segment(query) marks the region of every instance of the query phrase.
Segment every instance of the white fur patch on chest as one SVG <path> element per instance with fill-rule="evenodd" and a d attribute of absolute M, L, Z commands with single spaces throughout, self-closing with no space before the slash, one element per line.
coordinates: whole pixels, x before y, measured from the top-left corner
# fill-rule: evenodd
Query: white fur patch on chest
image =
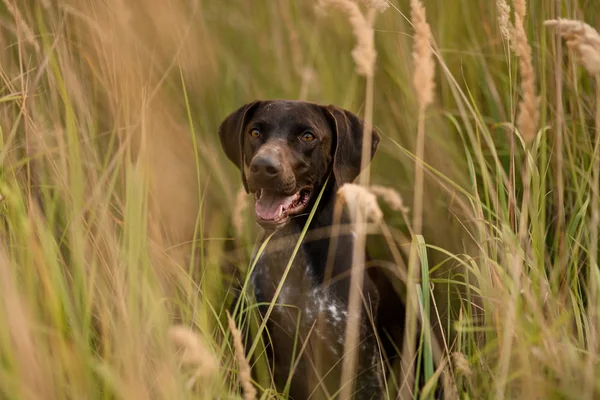
<path fill-rule="evenodd" d="M 314 275 L 311 265 L 307 263 L 301 266 L 296 263 L 292 268 L 282 286 L 276 301 L 278 306 L 274 307 L 271 316 L 277 324 L 291 335 L 299 331 L 302 335 L 309 334 L 314 335 L 328 343 L 329 351 L 339 356 L 342 352 L 345 333 L 345 329 L 348 313 L 346 305 L 332 292 L 327 288 L 322 286 Z M 252 276 L 252 280 L 257 300 L 263 302 L 269 302 L 273 300 L 261 290 L 266 281 L 270 283 L 273 294 L 279 282 L 274 282 L 268 266 L 263 264 L 260 269 L 255 270 Z M 296 312 L 300 313 L 299 319 Z"/>

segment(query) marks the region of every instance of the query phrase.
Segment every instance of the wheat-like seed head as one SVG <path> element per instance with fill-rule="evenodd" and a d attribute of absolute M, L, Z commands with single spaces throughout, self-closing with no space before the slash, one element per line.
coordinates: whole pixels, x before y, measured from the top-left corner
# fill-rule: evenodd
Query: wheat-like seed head
<path fill-rule="evenodd" d="M 244 400 L 252 400 L 256 399 L 257 393 L 256 389 L 251 381 L 251 367 L 246 357 L 241 333 L 236 326 L 235 322 L 229 313 L 227 311 L 228 324 L 232 334 L 236 357 L 238 364 L 238 378 L 242 386 Z"/>
<path fill-rule="evenodd" d="M 426 10 L 420 0 L 411 0 L 411 21 L 415 29 L 413 56 L 414 63 L 413 84 L 417 93 L 420 108 L 423 109 L 433 102 L 434 90 L 435 85 L 434 81 L 435 67 L 433 60 L 433 55 L 430 43 L 432 37 L 430 27 L 426 20 Z"/>
<path fill-rule="evenodd" d="M 544 24 L 549 27 L 554 28 L 560 35 L 566 39 L 568 47 L 574 51 L 577 56 L 578 62 L 584 66 L 589 73 L 593 75 L 600 74 L 600 35 L 597 30 L 582 21 L 565 19 L 559 19 L 557 20 L 547 20 Z"/>
<path fill-rule="evenodd" d="M 510 20 L 510 7 L 505 0 L 497 0 L 496 4 L 497 8 L 498 16 L 498 20 L 501 33 L 504 39 L 510 44 L 512 41 L 512 37 L 514 29 Z"/>
<path fill-rule="evenodd" d="M 196 367 L 196 372 L 193 379 L 208 376 L 216 372 L 218 368 L 218 364 L 217 360 L 199 334 L 184 326 L 177 325 L 170 328 L 168 334 L 171 341 L 176 347 L 182 351 L 181 358 L 181 363 Z"/>
<path fill-rule="evenodd" d="M 402 198 L 400 194 L 395 190 L 389 187 L 382 186 L 376 185 L 372 185 L 369 189 L 371 193 L 379 197 L 388 204 L 391 209 L 395 211 L 398 211 L 404 214 L 408 213 L 409 211 L 408 207 L 405 206 Z"/>
<path fill-rule="evenodd" d="M 521 85 L 522 99 L 519 105 L 519 114 L 517 118 L 517 127 L 525 142 L 530 143 L 536 138 L 539 121 L 540 96 L 539 98 L 536 93 L 535 82 L 536 77 L 532 61 L 532 50 L 527 38 L 525 30 L 523 17 L 525 12 L 524 0 L 515 3 L 515 21 L 513 37 L 514 39 L 513 48 L 519 60 L 521 79 Z"/>
<path fill-rule="evenodd" d="M 318 15 L 325 15 L 328 8 L 336 8 L 343 12 L 347 15 L 357 42 L 351 54 L 356 66 L 356 72 L 361 75 L 366 76 L 373 76 L 374 72 L 376 57 L 377 55 L 374 44 L 374 30 L 370 23 L 362 12 L 358 4 L 350 0 L 319 0 L 316 6 L 316 11 Z M 369 3 L 381 3 L 373 0 Z"/>
<path fill-rule="evenodd" d="M 464 354 L 459 352 L 452 353 L 452 358 L 453 364 L 457 373 L 463 376 L 468 377 L 472 375 L 472 371 L 470 367 L 469 363 Z"/>
<path fill-rule="evenodd" d="M 341 199 L 346 205 L 352 221 L 358 220 L 359 213 L 364 213 L 368 219 L 376 223 L 382 222 L 383 214 L 377 202 L 376 195 L 368 189 L 359 185 L 346 183 L 338 189 L 338 193 Z"/>

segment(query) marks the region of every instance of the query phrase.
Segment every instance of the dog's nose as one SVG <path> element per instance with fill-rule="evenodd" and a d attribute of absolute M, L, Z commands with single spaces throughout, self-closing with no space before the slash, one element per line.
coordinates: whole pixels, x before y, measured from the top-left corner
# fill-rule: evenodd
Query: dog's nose
<path fill-rule="evenodd" d="M 256 178 L 266 180 L 271 180 L 277 178 L 281 174 L 282 170 L 282 166 L 280 161 L 275 157 L 271 155 L 264 154 L 262 155 L 258 155 L 254 157 L 250 165 L 250 171 Z"/>

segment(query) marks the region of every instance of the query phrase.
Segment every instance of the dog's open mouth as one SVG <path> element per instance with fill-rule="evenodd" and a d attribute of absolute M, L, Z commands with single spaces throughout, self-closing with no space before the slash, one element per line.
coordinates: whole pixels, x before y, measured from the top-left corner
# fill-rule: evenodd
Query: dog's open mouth
<path fill-rule="evenodd" d="M 255 194 L 255 211 L 258 222 L 265 225 L 278 225 L 287 221 L 290 216 L 299 214 L 305 209 L 309 202 L 312 191 L 308 188 L 304 188 L 289 196 L 264 189 L 259 189 Z"/>

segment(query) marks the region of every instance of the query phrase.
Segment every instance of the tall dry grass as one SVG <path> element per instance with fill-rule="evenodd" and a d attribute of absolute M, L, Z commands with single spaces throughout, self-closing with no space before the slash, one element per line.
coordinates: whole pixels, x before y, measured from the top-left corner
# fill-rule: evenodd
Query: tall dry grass
<path fill-rule="evenodd" d="M 319 1 L 328 14 L 317 19 L 313 3 L 282 1 L 183 2 L 63 0 L 32 2 L 3 1 L 0 7 L 0 139 L 0 324 L 0 397 L 9 399 L 122 398 L 230 398 L 277 397 L 260 343 L 239 333 L 261 328 L 255 304 L 245 295 L 256 229 L 246 195 L 239 193 L 238 174 L 220 152 L 215 130 L 223 117 L 247 100 L 258 98 L 298 98 L 343 106 L 364 116 L 366 137 L 375 126 L 383 138 L 374 161 L 357 182 L 375 196 L 393 198 L 397 205 L 380 204 L 382 219 L 373 223 L 362 213 L 355 226 L 359 232 L 352 281 L 360 283 L 363 248 L 367 242 L 372 256 L 389 261 L 390 272 L 405 283 L 397 288 L 414 304 L 409 310 L 419 322 L 406 330 L 419 344 L 414 355 L 405 353 L 405 364 L 384 365 L 389 398 L 404 392 L 415 398 L 431 398 L 435 387 L 443 382 L 448 398 L 596 398 L 600 390 L 597 355 L 599 171 L 597 72 L 599 8 L 592 2 L 496 2 L 496 8 L 477 1 L 442 7 L 435 1 Z M 231 325 L 226 314 L 241 285 L 245 287 Z M 407 374 L 406 365 L 414 359 L 426 376 Z M 240 339 L 254 345 L 243 364 Z M 356 364 L 348 357 L 343 371 L 351 377 Z M 360 296 L 354 290 L 351 307 L 360 309 Z M 566 45 L 553 31 L 544 28 L 544 22 L 566 38 Z M 406 206 L 381 185 L 399 193 Z M 350 327 L 346 345 L 357 339 Z M 421 392 L 415 389 L 417 379 L 426 382 Z"/>
<path fill-rule="evenodd" d="M 358 4 L 351 0 L 320 0 L 318 4 L 321 8 L 330 7 L 338 8 L 346 13 L 356 39 L 356 46 L 351 53 L 356 65 L 356 72 L 365 77 L 365 102 L 363 136 L 361 154 L 361 173 L 357 180 L 363 185 L 368 185 L 370 176 L 368 166 L 371 157 L 373 121 L 373 110 L 374 104 L 373 91 L 376 56 L 373 26 L 377 13 L 385 10 L 381 2 L 369 1 L 366 10 L 361 10 Z M 358 352 L 353 350 L 359 346 L 361 319 L 366 317 L 362 315 L 362 307 L 361 303 L 365 301 L 361 293 L 364 280 L 364 274 L 367 213 L 357 210 L 353 224 L 353 230 L 356 235 L 354 244 L 352 261 L 350 291 L 348 299 L 348 317 L 344 346 L 344 352 L 345 356 L 342 365 L 340 398 L 350 398 L 354 390 L 351 378 L 356 375 L 356 368 L 358 360 Z"/>
<path fill-rule="evenodd" d="M 415 380 L 412 365 L 415 358 L 415 350 L 414 345 L 417 334 L 418 305 L 417 284 L 421 275 L 419 258 L 421 253 L 419 246 L 423 231 L 424 175 L 425 171 L 424 164 L 426 128 L 425 124 L 427 107 L 433 103 L 435 83 L 435 66 L 433 58 L 432 41 L 432 33 L 426 17 L 426 11 L 421 1 L 413 0 L 410 2 L 411 12 L 411 21 L 414 31 L 413 70 L 413 84 L 416 95 L 418 114 L 418 125 L 416 134 L 415 153 L 416 160 L 414 186 L 412 220 L 413 245 L 410 254 L 407 285 L 406 316 L 406 326 L 402 350 L 403 358 L 400 380 L 404 380 L 400 394 L 402 398 L 412 397 Z"/>

